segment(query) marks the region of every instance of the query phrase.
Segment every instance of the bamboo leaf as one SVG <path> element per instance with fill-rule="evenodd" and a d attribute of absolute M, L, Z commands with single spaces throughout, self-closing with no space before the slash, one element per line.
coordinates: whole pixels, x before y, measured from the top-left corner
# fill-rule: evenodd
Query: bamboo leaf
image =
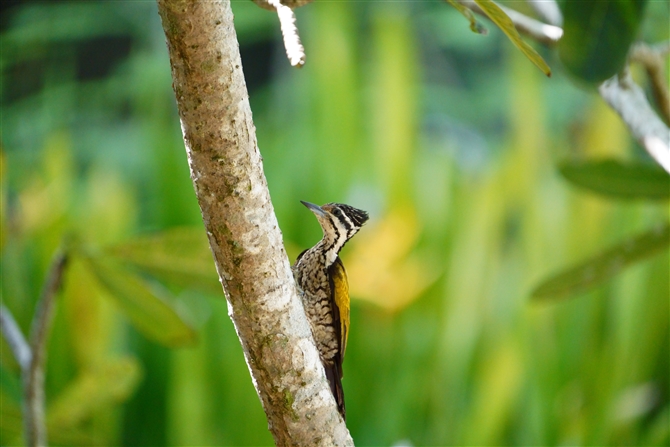
<path fill-rule="evenodd" d="M 547 76 L 551 76 L 551 70 L 542 57 L 532 47 L 522 40 L 515 27 L 512 21 L 498 5 L 491 0 L 474 0 L 487 15 L 508 37 L 517 48 Z"/>
<path fill-rule="evenodd" d="M 447 0 L 447 2 L 464 16 L 470 23 L 470 28 L 473 32 L 484 35 L 488 34 L 488 30 L 477 20 L 474 14 L 471 10 L 455 0 Z"/>
<path fill-rule="evenodd" d="M 623 268 L 652 256 L 663 250 L 667 249 L 670 244 L 670 224 L 666 223 L 645 233 L 629 239 L 605 251 L 599 255 L 585 262 L 570 268 L 550 277 L 537 286 L 532 293 L 532 298 L 536 300 L 564 297 L 571 294 L 589 289 L 611 278 L 620 272 Z"/>
<path fill-rule="evenodd" d="M 643 164 L 626 164 L 613 160 L 591 162 L 566 162 L 559 166 L 560 173 L 569 181 L 578 186 L 600 194 L 616 198 L 627 199 L 647 199 L 656 200 L 663 199 L 667 200 L 670 196 L 670 176 L 662 170 L 654 166 Z"/>
<path fill-rule="evenodd" d="M 184 321 L 176 311 L 164 298 L 160 296 L 158 291 L 137 275 L 116 265 L 104 258 L 86 254 L 84 257 L 89 268 L 100 284 L 104 286 L 126 316 L 130 319 L 134 326 L 148 337 L 164 345 L 173 347 L 193 343 L 196 337 L 195 331 Z"/>
<path fill-rule="evenodd" d="M 164 282 L 182 287 L 195 289 L 203 292 L 222 295 L 222 288 L 219 282 L 211 252 L 203 228 L 199 227 L 185 227 L 167 230 L 157 234 L 140 237 L 125 243 L 111 247 L 106 252 L 116 258 L 132 265 Z"/>

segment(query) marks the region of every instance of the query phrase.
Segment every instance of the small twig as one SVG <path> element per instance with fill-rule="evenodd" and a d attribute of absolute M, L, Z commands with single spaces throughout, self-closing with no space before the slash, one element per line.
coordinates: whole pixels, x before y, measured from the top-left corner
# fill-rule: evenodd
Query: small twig
<path fill-rule="evenodd" d="M 654 98 L 662 114 L 666 124 L 670 124 L 670 97 L 667 84 L 663 58 L 670 49 L 670 42 L 665 42 L 651 46 L 641 42 L 634 45 L 630 51 L 630 60 L 642 64 L 647 72 L 651 83 Z"/>
<path fill-rule="evenodd" d="M 32 352 L 24 336 L 9 309 L 4 304 L 0 304 L 0 329 L 11 350 L 21 369 L 22 370 L 28 370 L 32 356 Z"/>
<path fill-rule="evenodd" d="M 23 392 L 24 396 L 23 409 L 24 428 L 27 445 L 31 447 L 43 446 L 47 445 L 47 436 L 45 420 L 44 367 L 46 359 L 46 345 L 53 315 L 55 297 L 61 285 L 63 274 L 67 261 L 66 253 L 58 252 L 51 265 L 32 323 L 29 349 L 32 353 L 29 362 L 21 365 L 22 371 Z"/>
<path fill-rule="evenodd" d="M 557 44 L 563 34 L 563 29 L 557 26 L 546 24 L 527 16 L 512 9 L 503 6 L 497 3 L 498 6 L 507 14 L 514 24 L 519 33 L 523 34 L 539 42 L 549 46 Z M 465 6 L 481 16 L 488 18 L 487 14 L 473 1 L 469 0 L 459 1 Z"/>
<path fill-rule="evenodd" d="M 301 67 L 305 64 L 305 55 L 304 48 L 301 43 L 296 23 L 296 18 L 292 8 L 281 3 L 280 0 L 267 0 L 268 4 L 275 8 L 280 22 L 280 26 L 286 51 L 287 56 L 292 66 Z"/>
<path fill-rule="evenodd" d="M 34 354 L 32 365 L 33 368 L 42 364 L 46 357 L 45 348 L 53 314 L 54 300 L 55 296 L 59 290 L 62 283 L 63 274 L 67 261 L 67 255 L 62 252 L 58 252 L 55 256 L 52 262 L 49 273 L 32 323 L 30 343 Z"/>
<path fill-rule="evenodd" d="M 657 162 L 670 174 L 670 130 L 652 109 L 643 91 L 632 79 L 628 71 L 622 75 L 617 75 L 601 84 L 599 91 L 601 95 L 606 101 L 620 116 L 633 135 L 653 158 Z"/>
<path fill-rule="evenodd" d="M 53 315 L 55 297 L 61 285 L 63 274 L 67 261 L 66 253 L 59 252 L 55 257 L 51 265 L 32 323 L 30 339 L 30 345 L 26 340 L 11 313 L 5 306 L 0 304 L 0 328 L 12 351 L 20 367 L 23 387 L 23 410 L 24 432 L 26 443 L 29 447 L 46 446 L 47 440 L 45 417 L 44 367 L 46 359 L 46 345 Z"/>
<path fill-rule="evenodd" d="M 549 24 L 559 27 L 563 25 L 563 17 L 557 2 L 553 0 L 528 0 L 527 2 L 529 5 L 538 16 Z"/>

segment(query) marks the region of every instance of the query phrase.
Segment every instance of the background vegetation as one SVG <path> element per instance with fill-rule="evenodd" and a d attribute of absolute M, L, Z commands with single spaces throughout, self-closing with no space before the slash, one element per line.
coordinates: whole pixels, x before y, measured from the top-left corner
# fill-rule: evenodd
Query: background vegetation
<path fill-rule="evenodd" d="M 371 212 L 371 221 L 342 253 L 352 286 L 352 326 L 345 366 L 348 425 L 358 445 L 667 445 L 670 441 L 669 257 L 667 252 L 627 269 L 602 286 L 570 294 L 570 300 L 530 300 L 531 292 L 544 278 L 668 220 L 667 200 L 616 200 L 570 185 L 558 171 L 562 161 L 614 159 L 644 163 L 649 160 L 595 91 L 568 78 L 553 52 L 541 51 L 555 74 L 548 80 L 491 25 L 487 38 L 470 32 L 463 17 L 445 3 L 318 2 L 296 11 L 308 60 L 303 70 L 292 69 L 286 61 L 275 16 L 249 2 L 233 2 L 244 67 L 270 191 L 291 259 L 321 236 L 315 219 L 298 201 L 350 203 Z M 26 3 L 2 12 L 2 299 L 26 332 L 53 252 L 66 241 L 81 253 L 69 267 L 49 345 L 47 372 L 48 427 L 51 444 L 65 445 L 266 445 L 272 442 L 207 251 L 181 139 L 163 34 L 154 2 Z M 21 444 L 20 385 L 17 365 L 2 341 L 0 444 Z M 641 33 L 650 42 L 668 38 L 668 2 L 649 2 Z"/>

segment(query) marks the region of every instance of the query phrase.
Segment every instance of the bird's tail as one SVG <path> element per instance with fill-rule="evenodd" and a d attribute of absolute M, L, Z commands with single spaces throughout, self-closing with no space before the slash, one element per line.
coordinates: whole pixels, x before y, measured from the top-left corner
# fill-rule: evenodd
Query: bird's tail
<path fill-rule="evenodd" d="M 346 420 L 345 411 L 345 406 L 343 389 L 341 379 L 341 371 L 336 363 L 329 364 L 324 364 L 326 375 L 330 385 L 331 390 L 338 406 L 338 409 L 344 420 Z"/>

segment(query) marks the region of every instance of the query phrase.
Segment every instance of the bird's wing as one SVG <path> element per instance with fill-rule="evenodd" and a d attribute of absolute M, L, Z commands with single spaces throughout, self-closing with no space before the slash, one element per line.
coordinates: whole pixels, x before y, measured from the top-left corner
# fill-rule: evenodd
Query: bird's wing
<path fill-rule="evenodd" d="M 329 269 L 329 275 L 331 282 L 331 298 L 334 305 L 334 316 L 336 329 L 340 343 L 340 364 L 343 360 L 346 347 L 350 322 L 350 302 L 348 281 L 345 269 L 339 257 L 337 257 Z"/>

